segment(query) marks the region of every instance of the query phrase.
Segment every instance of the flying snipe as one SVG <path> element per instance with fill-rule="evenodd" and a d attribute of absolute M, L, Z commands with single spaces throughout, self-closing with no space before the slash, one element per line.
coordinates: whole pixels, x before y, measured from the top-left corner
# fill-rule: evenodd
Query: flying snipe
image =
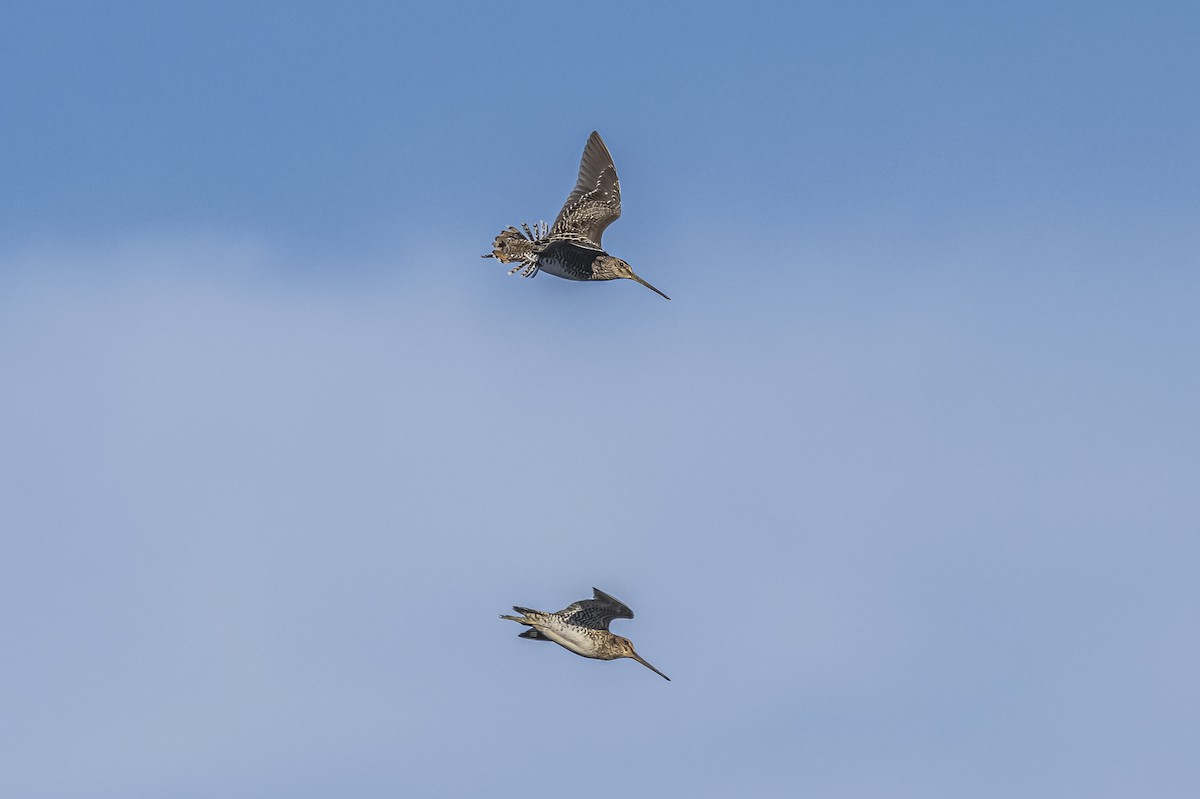
<path fill-rule="evenodd" d="M 635 274 L 627 262 L 607 254 L 600 245 L 603 231 L 621 215 L 620 187 L 612 157 L 598 133 L 593 130 L 585 146 L 576 184 L 551 228 L 542 222 L 531 225 L 522 223 L 523 232 L 512 226 L 502 231 L 494 241 L 493 252 L 481 257 L 494 258 L 503 263 L 518 263 L 508 274 L 521 271 L 524 277 L 534 277 L 540 270 L 570 280 L 609 280 L 623 278 L 632 279 L 666 298 L 670 298 Z"/>
<path fill-rule="evenodd" d="M 500 615 L 500 618 L 511 620 L 532 628 L 520 634 L 521 638 L 552 641 L 575 653 L 588 658 L 611 660 L 627 657 L 635 660 L 669 681 L 668 677 L 639 656 L 628 639 L 615 635 L 608 630 L 609 623 L 616 618 L 633 619 L 633 613 L 629 607 L 599 589 L 593 588 L 594 599 L 579 600 L 561 611 L 550 613 L 517 606 L 512 609 L 523 616 Z"/>

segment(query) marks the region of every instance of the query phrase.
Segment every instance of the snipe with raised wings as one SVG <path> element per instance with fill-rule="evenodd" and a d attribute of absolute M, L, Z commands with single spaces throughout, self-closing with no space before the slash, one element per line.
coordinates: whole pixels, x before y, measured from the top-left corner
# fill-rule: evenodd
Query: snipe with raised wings
<path fill-rule="evenodd" d="M 503 263 L 517 263 L 507 274 L 521 272 L 524 277 L 534 277 L 540 270 L 569 280 L 590 281 L 627 278 L 636 281 L 669 300 L 665 294 L 635 274 L 628 263 L 607 253 L 601 246 L 602 232 L 621 215 L 620 187 L 612 157 L 598 133 L 593 130 L 585 146 L 576 184 L 551 227 L 540 221 L 532 226 L 522 222 L 522 229 L 512 226 L 502 231 L 495 239 L 492 252 L 481 257 L 496 259 Z"/>

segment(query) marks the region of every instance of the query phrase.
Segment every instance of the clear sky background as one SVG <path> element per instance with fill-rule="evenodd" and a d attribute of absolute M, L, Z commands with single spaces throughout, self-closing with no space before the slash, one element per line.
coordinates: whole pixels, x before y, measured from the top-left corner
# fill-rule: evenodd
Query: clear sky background
<path fill-rule="evenodd" d="M 1195 3 L 453 4 L 39 2 L 7 9 L 0 45 L 0 795 L 27 799 L 472 796 L 919 797 L 1193 797 L 1200 794 L 1200 9 Z M 504 225 L 555 218 L 593 128 L 609 143 L 623 184 L 624 214 L 604 243 L 674 301 L 627 281 L 597 284 L 513 277 L 480 256 Z M 554 611 L 595 585 L 631 604 L 638 618 L 614 624 L 672 683 L 627 660 L 604 664 L 516 638 L 520 628 L 496 617 L 515 603 Z"/>

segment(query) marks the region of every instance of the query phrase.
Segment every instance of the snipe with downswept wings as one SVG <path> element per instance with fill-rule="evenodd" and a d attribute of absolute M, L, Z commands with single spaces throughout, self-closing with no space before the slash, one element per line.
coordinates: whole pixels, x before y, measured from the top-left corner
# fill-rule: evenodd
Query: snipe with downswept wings
<path fill-rule="evenodd" d="M 577 601 L 554 614 L 518 606 L 512 608 L 522 616 L 501 615 L 500 618 L 514 621 L 531 628 L 518 636 L 526 639 L 551 641 L 579 655 L 593 659 L 610 660 L 630 657 L 669 681 L 668 677 L 638 655 L 630 641 L 609 631 L 608 627 L 611 621 L 618 618 L 633 619 L 633 613 L 630 608 L 605 592 L 593 588 L 594 598 Z"/>
<path fill-rule="evenodd" d="M 669 300 L 665 294 L 635 274 L 628 263 L 605 252 L 601 245 L 602 232 L 621 215 L 620 187 L 612 157 L 598 133 L 593 130 L 585 146 L 576 184 L 552 226 L 540 222 L 531 226 L 523 222 L 522 229 L 512 226 L 499 233 L 494 242 L 492 252 L 481 257 L 518 264 L 509 271 L 510 276 L 519 271 L 526 277 L 534 277 L 540 270 L 567 279 L 585 281 L 627 278 L 636 281 Z"/>

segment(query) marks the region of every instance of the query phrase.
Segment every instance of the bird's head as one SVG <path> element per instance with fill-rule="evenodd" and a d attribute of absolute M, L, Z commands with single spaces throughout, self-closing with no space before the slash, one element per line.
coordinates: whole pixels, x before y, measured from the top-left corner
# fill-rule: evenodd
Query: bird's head
<path fill-rule="evenodd" d="M 636 653 L 631 642 L 626 638 L 617 636 L 617 643 L 621 651 L 620 657 L 627 657 L 635 660 L 670 682 L 670 678 L 657 669 Z"/>
<path fill-rule="evenodd" d="M 667 295 L 636 275 L 629 264 L 622 259 L 611 256 L 603 256 L 604 262 L 597 265 L 600 267 L 597 271 L 605 275 L 607 279 L 617 279 L 621 278 L 633 280 L 655 292 L 666 299 L 670 299 Z"/>

